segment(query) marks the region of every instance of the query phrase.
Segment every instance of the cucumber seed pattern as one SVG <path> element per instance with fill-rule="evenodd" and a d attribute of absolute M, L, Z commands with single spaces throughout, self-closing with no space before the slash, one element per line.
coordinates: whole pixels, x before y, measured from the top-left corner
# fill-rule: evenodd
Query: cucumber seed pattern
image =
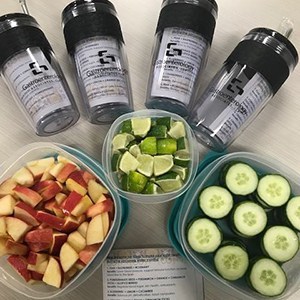
<path fill-rule="evenodd" d="M 248 176 L 244 173 L 238 173 L 235 179 L 238 185 L 245 185 L 249 180 L 249 176 Z"/>
<path fill-rule="evenodd" d="M 252 226 L 256 224 L 257 222 L 255 214 L 252 212 L 250 211 L 243 214 L 243 222 L 247 224 L 248 226 Z"/>
<path fill-rule="evenodd" d="M 234 254 L 229 254 L 224 256 L 223 261 L 224 266 L 228 269 L 234 269 L 234 270 L 238 269 L 242 262 L 241 257 Z"/>
<path fill-rule="evenodd" d="M 299 219 L 300 217 L 300 206 L 298 206 L 295 212 L 295 214 Z"/>
<path fill-rule="evenodd" d="M 225 203 L 221 196 L 215 195 L 213 195 L 209 200 L 210 204 L 210 208 L 213 209 L 218 209 L 223 206 L 224 206 Z"/>
<path fill-rule="evenodd" d="M 271 183 L 273 184 L 269 184 L 266 190 L 266 191 L 272 198 L 277 196 L 277 197 L 281 195 L 282 191 L 282 187 L 275 183 Z"/>
<path fill-rule="evenodd" d="M 270 286 L 270 285 L 274 286 L 275 285 L 277 276 L 276 275 L 272 270 L 263 270 L 260 277 L 260 280 L 265 282 L 265 285 Z"/>
<path fill-rule="evenodd" d="M 197 233 L 196 238 L 199 242 L 201 244 L 205 244 L 209 243 L 209 242 L 212 237 L 212 236 L 209 231 L 208 229 L 199 229 Z"/>
<path fill-rule="evenodd" d="M 276 238 L 275 242 L 274 244 L 276 249 L 287 250 L 289 246 L 289 244 L 286 237 L 281 235 L 277 235 Z"/>

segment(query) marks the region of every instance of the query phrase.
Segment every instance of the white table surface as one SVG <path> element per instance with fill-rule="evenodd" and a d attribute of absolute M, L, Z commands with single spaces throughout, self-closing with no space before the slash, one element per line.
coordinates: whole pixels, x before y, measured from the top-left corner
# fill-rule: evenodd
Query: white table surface
<path fill-rule="evenodd" d="M 229 151 L 245 150 L 270 155 L 300 173 L 300 81 L 300 65 L 264 110 L 238 139 L 234 142 Z M 300 51 L 300 0 L 237 0 L 233 1 L 223 0 L 218 0 L 219 14 L 213 42 L 207 67 L 204 73 L 200 88 L 201 92 L 242 37 L 252 28 L 263 26 L 277 29 L 282 17 L 288 17 L 294 20 L 295 31 L 291 39 Z M 29 143 L 47 141 L 62 143 L 81 148 L 96 159 L 100 160 L 103 141 L 109 126 L 99 126 L 88 123 L 81 108 L 81 119 L 73 128 L 52 137 L 45 138 L 37 137 L 17 107 L 5 85 L 1 79 L 0 84 L 0 163 L 8 158 L 12 152 Z M 119 16 L 126 44 L 130 68 L 135 110 L 144 109 L 144 104 L 146 87 L 154 34 L 160 9 L 161 0 L 113 0 Z M 166 226 L 168 216 L 172 203 L 157 205 L 150 205 L 132 204 L 129 222 L 124 232 L 115 245 L 115 248 L 158 247 L 170 245 L 167 237 Z M 63 9 L 70 1 L 66 0 L 53 1 L 45 0 L 28 0 L 29 10 L 40 24 L 52 45 L 76 99 L 77 103 L 81 103 L 75 83 L 74 76 L 66 50 L 62 32 L 60 15 Z M 62 298 L 73 300 L 98 300 L 102 299 L 102 293 L 101 270 L 98 270 L 91 278 L 74 291 Z M 219 288 L 206 281 L 205 286 L 206 299 L 224 299 L 225 295 Z M 0 14 L 19 11 L 18 0 L 0 0 Z M 0 299 L 24 299 L 24 297 L 12 292 L 0 284 Z M 200 155 L 203 156 L 208 151 L 200 146 Z M 299 299 L 299 293 L 289 299 Z M 228 299 L 235 299 L 229 295 Z"/>

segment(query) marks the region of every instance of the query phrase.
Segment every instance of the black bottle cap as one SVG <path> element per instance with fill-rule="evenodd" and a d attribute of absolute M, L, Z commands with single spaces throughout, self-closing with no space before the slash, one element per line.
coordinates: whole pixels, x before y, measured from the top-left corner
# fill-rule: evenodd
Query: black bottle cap
<path fill-rule="evenodd" d="M 169 27 L 175 27 L 193 30 L 194 31 L 200 34 L 211 44 L 212 41 L 216 23 L 215 15 L 217 14 L 218 8 L 217 3 L 213 0 L 198 0 L 199 4 L 204 4 L 202 5 L 198 5 L 193 3 L 175 2 L 164 6 L 161 10 L 156 31 L 159 32 Z M 207 4 L 212 7 L 208 10 Z"/>
<path fill-rule="evenodd" d="M 4 15 L 0 17 L 0 68 L 2 68 L 4 63 L 11 57 L 15 54 L 30 47 L 38 47 L 42 49 L 45 53 L 52 49 L 47 39 L 44 34 L 41 30 L 36 20 L 31 16 L 25 14 L 19 13 L 10 14 Z"/>
<path fill-rule="evenodd" d="M 62 13 L 62 18 L 64 26 L 63 30 L 66 44 L 69 54 L 73 54 L 77 43 L 84 39 L 97 36 L 111 36 L 123 42 L 123 38 L 119 21 L 116 15 L 116 11 L 114 6 L 109 0 L 95 0 L 91 1 L 83 0 L 77 0 L 66 6 Z"/>

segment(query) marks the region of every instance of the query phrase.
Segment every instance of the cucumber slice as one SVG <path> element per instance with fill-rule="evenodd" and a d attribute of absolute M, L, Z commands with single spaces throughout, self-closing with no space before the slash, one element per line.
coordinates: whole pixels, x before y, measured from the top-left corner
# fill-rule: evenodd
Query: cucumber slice
<path fill-rule="evenodd" d="M 214 257 L 214 261 L 215 267 L 218 273 L 225 279 L 233 281 L 238 279 L 242 277 L 246 272 L 248 268 L 249 264 L 249 258 L 247 252 L 241 247 L 237 245 L 233 245 L 227 244 L 229 245 L 222 246 L 218 249 Z"/>
<path fill-rule="evenodd" d="M 263 249 L 269 257 L 273 259 L 278 262 L 285 262 L 291 259 L 295 256 L 298 251 L 299 247 L 299 240 L 297 234 L 293 230 L 288 227 L 284 226 L 273 226 L 268 229 L 264 234 L 262 241 L 262 245 Z"/>
<path fill-rule="evenodd" d="M 218 186 L 209 186 L 203 190 L 200 194 L 199 199 L 199 204 L 200 208 L 207 216 L 211 218 L 218 219 L 222 218 L 228 215 L 231 210 L 233 206 L 233 198 L 230 192 L 226 189 L 222 187 Z"/>
<path fill-rule="evenodd" d="M 270 207 L 278 207 L 283 205 L 287 202 L 290 197 L 291 192 L 291 188 L 289 182 L 283 176 L 276 174 L 269 174 L 271 175 L 266 175 L 262 177 L 259 181 L 257 189 L 258 202 L 259 201 L 263 203 Z"/>
<path fill-rule="evenodd" d="M 192 222 L 188 229 L 187 235 L 187 239 L 190 246 L 193 250 L 199 253 L 211 253 L 215 251 L 220 245 L 222 240 L 222 233 L 214 222 L 206 218 L 200 218 L 193 221 Z"/>
<path fill-rule="evenodd" d="M 235 231 L 242 236 L 247 237 L 252 237 L 257 235 L 262 232 L 265 228 L 267 224 L 267 217 L 266 213 L 263 208 L 259 205 L 251 201 L 245 201 L 236 205 L 233 212 L 232 217 L 233 226 Z"/>
<path fill-rule="evenodd" d="M 255 170 L 247 164 L 242 162 L 235 162 L 226 166 L 222 172 L 221 181 L 233 194 L 238 195 L 247 195 L 252 193 L 256 190 L 258 183 L 258 176 Z"/>
<path fill-rule="evenodd" d="M 297 230 L 300 231 L 300 196 L 295 196 L 288 201 L 285 211 L 286 217 L 291 225 Z"/>
<path fill-rule="evenodd" d="M 276 296 L 282 294 L 286 288 L 287 282 L 286 274 L 280 266 L 280 265 L 271 259 L 267 258 L 261 258 L 254 263 L 250 271 L 249 280 L 251 287 L 259 293 L 265 296 Z"/>

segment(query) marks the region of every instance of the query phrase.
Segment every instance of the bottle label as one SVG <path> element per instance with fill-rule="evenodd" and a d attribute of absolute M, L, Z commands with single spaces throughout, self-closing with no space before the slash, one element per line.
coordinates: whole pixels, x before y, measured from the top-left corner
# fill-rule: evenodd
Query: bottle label
<path fill-rule="evenodd" d="M 128 97 L 127 78 L 128 70 L 124 68 L 119 43 L 115 38 L 105 37 L 88 38 L 77 45 L 74 57 L 79 77 L 81 79 L 86 96 L 90 107 L 94 107 L 102 104 L 115 102 L 122 103 L 128 103 Z"/>
<path fill-rule="evenodd" d="M 272 96 L 272 92 L 271 88 L 265 79 L 253 69 L 237 63 L 231 67 L 226 65 L 214 79 L 200 100 L 201 105 L 197 110 L 197 121 L 212 132 L 212 136 L 216 136 L 225 144 L 230 143 L 237 133 L 245 124 L 248 121 L 258 113 Z"/>
<path fill-rule="evenodd" d="M 199 34 L 188 29 L 174 28 L 166 28 L 163 33 L 158 55 L 157 59 L 154 63 L 154 73 L 151 93 L 151 97 L 164 97 L 174 99 L 188 105 L 189 103 L 197 81 L 201 67 L 205 62 L 208 45 L 207 41 Z"/>
<path fill-rule="evenodd" d="M 57 74 L 43 53 L 39 48 L 31 48 L 16 55 L 5 64 L 3 68 L 3 74 L 12 92 L 21 102 L 35 126 L 46 115 L 60 108 L 71 105 L 70 101 L 63 85 L 61 76 Z"/>

